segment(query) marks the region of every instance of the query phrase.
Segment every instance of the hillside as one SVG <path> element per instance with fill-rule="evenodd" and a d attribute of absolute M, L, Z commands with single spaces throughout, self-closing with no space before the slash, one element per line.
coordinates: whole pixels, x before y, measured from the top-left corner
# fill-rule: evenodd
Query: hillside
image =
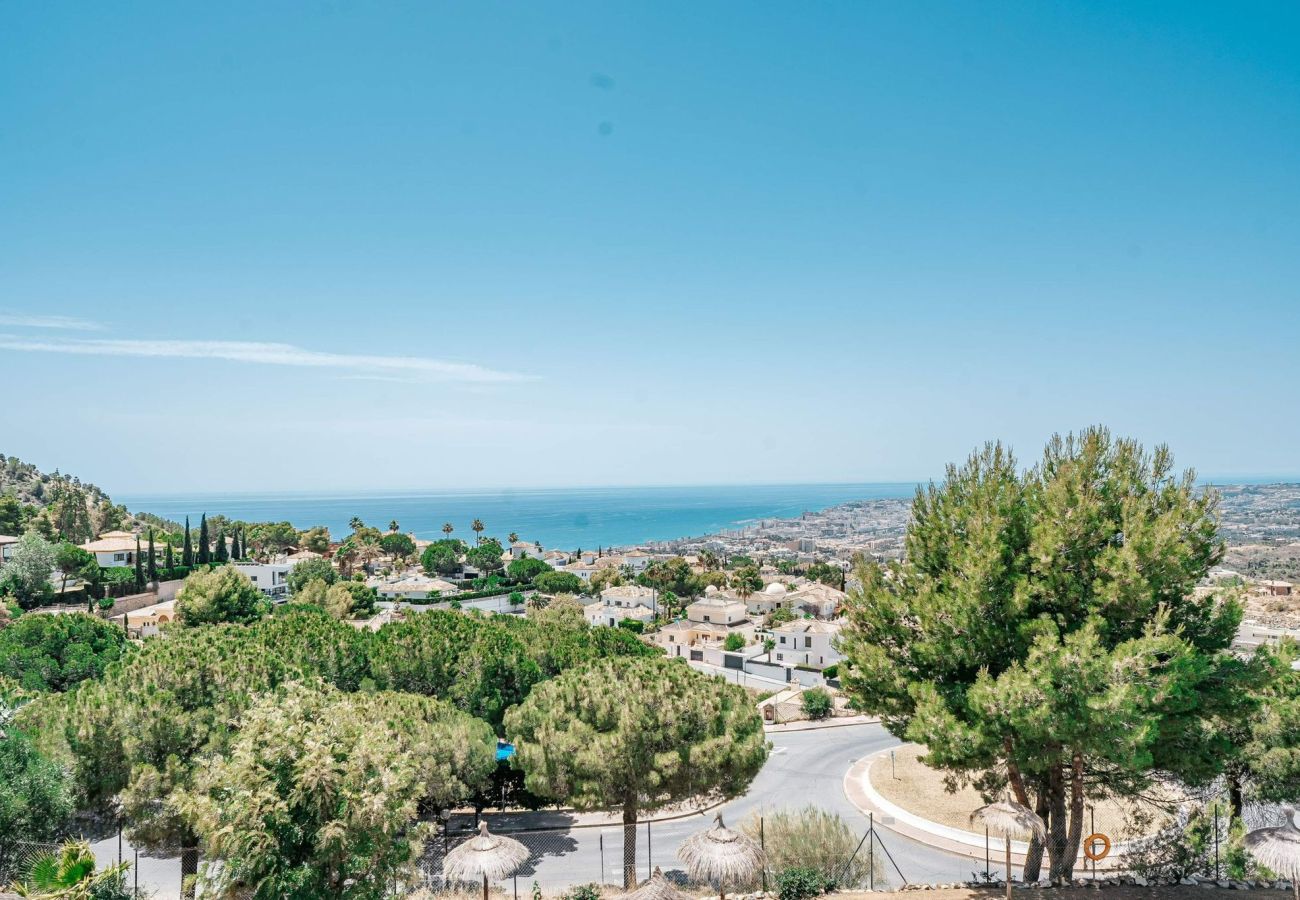
<path fill-rule="evenodd" d="M 57 471 L 46 473 L 14 456 L 0 455 L 0 533 L 13 534 L 34 526 L 43 533 L 78 542 L 89 540 L 99 532 L 123 526 L 131 520 L 124 506 L 113 504 L 107 493 L 97 486 Z"/>

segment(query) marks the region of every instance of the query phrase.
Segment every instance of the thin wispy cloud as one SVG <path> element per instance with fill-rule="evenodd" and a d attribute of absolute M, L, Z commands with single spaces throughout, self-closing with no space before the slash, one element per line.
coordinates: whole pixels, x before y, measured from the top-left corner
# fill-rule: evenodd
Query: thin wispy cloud
<path fill-rule="evenodd" d="M 475 364 L 421 357 L 350 354 L 315 351 L 283 343 L 229 341 L 39 338 L 0 333 L 0 349 L 8 350 L 94 356 L 114 356 L 227 361 L 262 365 L 349 370 L 356 373 L 402 375 L 427 381 L 465 382 L 482 384 L 533 380 L 531 376 L 495 370 Z"/>
<path fill-rule="evenodd" d="M 0 325 L 16 327 L 86 331 L 92 331 L 103 330 L 104 326 L 99 323 L 84 319 L 60 315 L 35 315 L 0 312 Z"/>

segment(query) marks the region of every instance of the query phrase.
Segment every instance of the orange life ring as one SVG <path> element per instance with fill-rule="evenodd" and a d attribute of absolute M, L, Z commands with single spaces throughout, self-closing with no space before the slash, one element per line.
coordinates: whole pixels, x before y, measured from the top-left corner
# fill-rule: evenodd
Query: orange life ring
<path fill-rule="evenodd" d="M 1111 847 L 1111 841 L 1105 834 L 1099 833 L 1093 833 L 1084 839 L 1084 854 L 1087 859 L 1094 862 L 1102 860 L 1109 854 Z M 1098 842 L 1103 846 L 1098 850 L 1095 846 Z"/>

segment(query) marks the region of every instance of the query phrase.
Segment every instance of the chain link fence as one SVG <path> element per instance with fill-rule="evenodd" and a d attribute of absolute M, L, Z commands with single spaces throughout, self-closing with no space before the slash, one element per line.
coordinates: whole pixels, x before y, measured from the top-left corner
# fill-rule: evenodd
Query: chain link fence
<path fill-rule="evenodd" d="M 577 889 L 588 887 L 607 892 L 623 890 L 627 870 L 636 882 L 646 881 L 656 869 L 683 888 L 705 890 L 712 886 L 693 884 L 676 854 L 685 838 L 710 826 L 709 819 L 698 816 L 683 820 L 639 823 L 631 832 L 634 850 L 626 854 L 629 833 L 621 826 L 583 826 L 534 830 L 491 827 L 494 834 L 509 835 L 527 848 L 530 855 L 513 876 L 490 887 L 507 897 L 530 899 L 537 890 L 548 896 L 578 893 Z M 871 828 L 855 829 L 839 817 L 819 810 L 808 809 L 748 818 L 736 827 L 763 847 L 768 865 L 748 883 L 728 885 L 728 891 L 774 890 L 781 875 L 792 867 L 817 872 L 829 888 L 878 890 L 908 883 L 886 843 L 894 838 Z M 437 893 L 474 888 L 445 881 L 441 866 L 448 852 L 475 833 L 471 822 L 449 824 L 427 843 L 419 864 L 420 886 Z"/>

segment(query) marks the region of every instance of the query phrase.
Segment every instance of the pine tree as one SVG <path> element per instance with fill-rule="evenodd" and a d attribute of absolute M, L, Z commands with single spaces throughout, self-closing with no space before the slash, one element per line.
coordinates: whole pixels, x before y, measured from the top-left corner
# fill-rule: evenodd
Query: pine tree
<path fill-rule="evenodd" d="M 526 787 L 535 794 L 571 804 L 579 810 L 621 808 L 624 831 L 624 887 L 636 885 L 636 828 L 641 815 L 698 795 L 733 797 L 743 793 L 768 757 L 762 722 L 743 688 L 696 672 L 671 659 L 653 658 L 608 658 L 535 685 L 524 702 L 512 707 L 505 717 L 505 731 L 516 747 L 516 763 L 523 769 Z"/>
<path fill-rule="evenodd" d="M 206 519 L 206 513 L 202 514 L 199 535 L 199 545 L 197 551 L 197 561 L 199 565 L 208 565 L 211 561 L 211 543 L 209 531 Z"/>
<path fill-rule="evenodd" d="M 134 572 L 136 591 L 143 591 L 145 584 L 145 575 L 141 555 L 141 548 L 139 536 L 137 534 L 136 539 L 136 546 L 134 564 Z"/>
<path fill-rule="evenodd" d="M 1228 652 L 1242 613 L 1233 600 L 1193 589 L 1225 551 L 1217 530 L 1215 493 L 1199 489 L 1191 472 L 1178 476 L 1167 448 L 1147 453 L 1135 441 L 1114 439 L 1104 428 L 1050 441 L 1038 466 L 1025 472 L 1002 444 L 989 444 L 961 466 L 949 466 L 944 482 L 917 491 L 901 563 L 860 562 L 848 605 L 850 625 L 841 634 L 845 691 L 895 735 L 925 745 L 927 764 L 971 781 L 991 795 L 1009 786 L 1017 801 L 1034 809 L 1048 826 L 1047 848 L 1035 837 L 1026 854 L 1024 880 L 1038 880 L 1044 848 L 1050 857 L 1050 879 L 1072 878 L 1084 825 L 1087 779 L 1121 795 L 1138 793 L 1161 770 L 1201 783 L 1216 774 L 1206 735 L 1239 695 L 1237 659 Z"/>
<path fill-rule="evenodd" d="M 185 523 L 184 536 L 182 555 L 182 565 L 188 568 L 192 568 L 194 563 L 194 559 L 189 518 L 187 515 Z"/>
<path fill-rule="evenodd" d="M 213 560 L 216 563 L 226 563 L 229 559 L 229 554 L 224 529 L 219 529 L 216 538 Z"/>
<path fill-rule="evenodd" d="M 150 583 L 157 583 L 159 579 L 157 563 L 153 528 L 151 527 L 148 533 L 148 553 L 147 574 Z"/>

